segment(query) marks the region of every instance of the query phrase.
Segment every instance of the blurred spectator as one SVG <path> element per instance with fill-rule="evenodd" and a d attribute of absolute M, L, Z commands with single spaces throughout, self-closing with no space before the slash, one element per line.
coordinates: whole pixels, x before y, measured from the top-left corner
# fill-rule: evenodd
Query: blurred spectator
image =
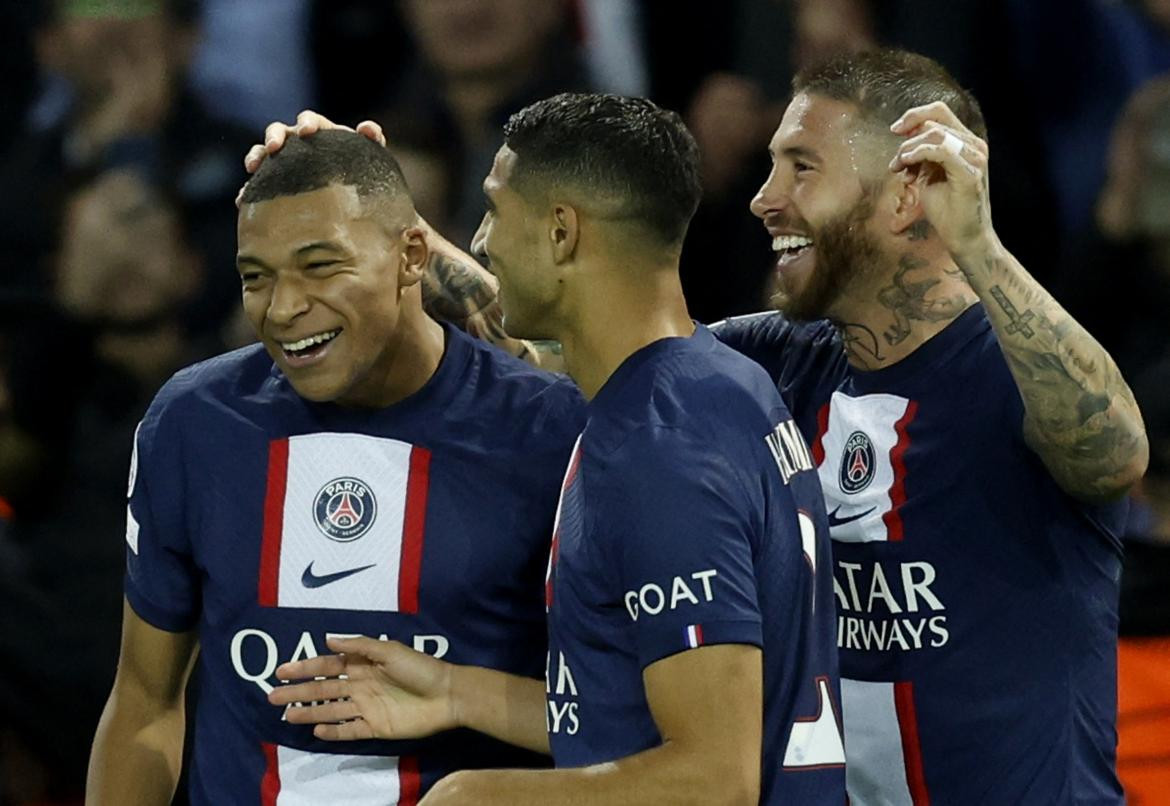
<path fill-rule="evenodd" d="M 0 287 L 46 288 L 45 263 L 69 187 L 80 179 L 115 167 L 134 166 L 154 183 L 174 187 L 193 235 L 208 265 L 216 268 L 191 316 L 210 329 L 232 309 L 239 288 L 230 267 L 234 264 L 235 220 L 233 198 L 242 178 L 241 156 L 255 135 L 234 128 L 205 110 L 186 89 L 186 68 L 197 40 L 195 4 L 192 0 L 110 0 L 101 3 L 43 0 L 41 23 L 36 38 L 37 53 L 47 84 L 31 129 L 11 144 L 0 163 L 0 235 L 16 256 L 8 265 L 20 277 L 0 276 Z"/>
<path fill-rule="evenodd" d="M 1131 98 L 1113 130 L 1107 161 L 1107 178 L 1096 209 L 1096 226 L 1072 244 L 1067 261 L 1069 269 L 1059 293 L 1069 309 L 1109 350 L 1126 376 L 1132 378 L 1170 353 L 1166 310 L 1170 310 L 1170 74 L 1147 84 Z"/>
<path fill-rule="evenodd" d="M 12 515 L 0 560 L 0 608 L 6 625 L 0 636 L 0 705 L 5 765 L 23 765 L 22 782 L 43 781 L 44 791 L 23 797 L 64 798 L 80 792 L 94 726 L 112 678 L 117 655 L 124 555 L 125 482 L 133 431 L 158 386 L 178 368 L 219 350 L 190 337 L 176 313 L 199 288 L 201 272 L 176 205 L 133 170 L 108 171 L 75 192 L 65 203 L 60 247 L 55 262 L 54 304 L 33 308 L 24 299 L 5 319 L 5 415 L 0 415 L 0 495 L 11 503 Z"/>
<path fill-rule="evenodd" d="M 313 72 L 309 51 L 310 0 L 201 0 L 201 39 L 191 69 L 191 83 L 205 108 L 214 108 L 219 115 L 260 133 L 271 120 L 293 120 L 298 112 L 315 105 Z"/>
<path fill-rule="evenodd" d="M 1163 803 L 1170 790 L 1170 600 L 1166 597 L 1170 586 L 1170 360 L 1165 360 L 1136 377 L 1132 388 L 1142 409 L 1150 442 L 1150 467 L 1133 497 L 1145 516 L 1127 536 L 1120 605 L 1118 768 L 1130 806 Z"/>
<path fill-rule="evenodd" d="M 571 7 L 566 0 L 543 0 L 539 4 L 521 0 L 403 0 L 404 20 L 421 57 L 394 87 L 385 110 L 376 116 L 385 127 L 392 149 L 401 162 L 420 212 L 456 243 L 467 246 L 483 213 L 481 183 L 501 142 L 500 128 L 509 115 L 528 103 L 560 91 L 587 89 L 587 74 L 573 35 Z"/>

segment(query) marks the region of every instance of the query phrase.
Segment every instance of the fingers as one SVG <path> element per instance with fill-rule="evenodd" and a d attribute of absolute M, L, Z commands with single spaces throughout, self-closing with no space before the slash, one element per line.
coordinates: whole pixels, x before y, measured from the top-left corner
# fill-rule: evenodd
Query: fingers
<path fill-rule="evenodd" d="M 937 101 L 926 105 L 913 108 L 905 112 L 889 129 L 896 134 L 909 135 L 914 133 L 916 129 L 931 121 L 944 125 L 952 129 L 971 134 L 945 102 Z"/>
<path fill-rule="evenodd" d="M 399 642 L 390 640 L 383 641 L 366 637 L 342 638 L 330 636 L 326 642 L 329 649 L 334 652 L 346 655 L 350 655 L 377 662 L 383 662 L 394 657 L 396 653 L 405 650 L 412 651 Z"/>
<path fill-rule="evenodd" d="M 334 122 L 322 115 L 311 110 L 303 110 L 298 114 L 295 124 L 289 125 L 282 122 L 273 122 L 266 127 L 263 144 L 253 146 L 245 157 L 245 167 L 248 173 L 254 173 L 268 155 L 276 153 L 283 147 L 289 136 L 309 137 L 319 131 L 333 129 L 354 130 Z M 377 135 L 370 137 L 384 145 L 385 139 L 376 123 L 366 121 L 377 129 Z"/>
<path fill-rule="evenodd" d="M 920 133 L 905 140 L 899 147 L 889 166 L 892 172 L 927 162 L 936 163 L 948 169 L 960 169 L 977 176 L 987 169 L 988 151 L 986 142 L 965 130 L 957 130 L 930 120 Z"/>
<path fill-rule="evenodd" d="M 305 703 L 318 701 L 335 700 L 349 696 L 349 679 L 330 678 L 322 680 L 315 680 L 277 687 L 268 696 L 269 702 L 274 705 L 284 705 L 292 703 Z"/>
<path fill-rule="evenodd" d="M 382 128 L 377 122 L 370 120 L 365 120 L 357 125 L 356 131 L 384 147 L 386 146 L 387 141 Z"/>
<path fill-rule="evenodd" d="M 283 664 L 276 669 L 277 678 L 281 680 L 302 680 L 317 677 L 336 677 L 347 672 L 347 660 L 344 656 L 336 655 L 324 655 Z"/>
<path fill-rule="evenodd" d="M 357 705 L 349 700 L 339 700 L 292 707 L 286 710 L 285 717 L 290 724 L 336 723 L 354 719 L 360 717 L 360 711 Z"/>
<path fill-rule="evenodd" d="M 367 722 L 359 718 L 338 724 L 319 724 L 315 726 L 313 733 L 316 738 L 329 741 L 344 741 L 377 738 Z"/>

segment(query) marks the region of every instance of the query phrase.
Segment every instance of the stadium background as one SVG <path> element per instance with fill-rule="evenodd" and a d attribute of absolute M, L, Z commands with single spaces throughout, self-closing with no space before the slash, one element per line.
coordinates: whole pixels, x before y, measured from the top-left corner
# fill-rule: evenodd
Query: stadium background
<path fill-rule="evenodd" d="M 1135 495 L 1123 597 L 1120 769 L 1134 803 L 1170 803 L 1170 373 L 1170 4 L 1161 0 L 269 0 L 2 0 L 0 168 L 0 805 L 78 803 L 93 729 L 112 680 L 118 641 L 125 483 L 131 434 L 156 388 L 178 367 L 250 340 L 238 315 L 233 196 L 243 180 L 242 156 L 267 123 L 312 107 L 344 123 L 372 117 L 385 126 L 424 215 L 453 240 L 466 245 L 483 209 L 479 187 L 510 111 L 559 90 L 592 89 L 647 96 L 684 114 L 703 150 L 706 196 L 689 237 L 682 265 L 691 314 L 706 322 L 763 307 L 770 262 L 769 241 L 746 205 L 767 172 L 766 143 L 780 116 L 793 70 L 828 54 L 885 43 L 916 50 L 943 62 L 981 100 L 991 130 L 993 215 L 1004 242 L 1111 351 L 1142 401 L 1153 448 L 1151 471 Z"/>

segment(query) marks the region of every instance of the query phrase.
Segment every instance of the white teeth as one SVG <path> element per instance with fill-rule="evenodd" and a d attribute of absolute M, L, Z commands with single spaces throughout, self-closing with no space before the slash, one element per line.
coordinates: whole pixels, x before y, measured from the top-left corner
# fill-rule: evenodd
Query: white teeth
<path fill-rule="evenodd" d="M 812 245 L 813 241 L 806 237 L 795 235 L 781 235 L 774 238 L 772 244 L 773 250 L 777 252 L 800 248 L 807 246 Z"/>
<path fill-rule="evenodd" d="M 294 342 L 280 342 L 281 346 L 285 351 L 292 352 L 296 352 L 304 350 L 312 346 L 331 340 L 339 334 L 340 329 L 311 336 Z"/>

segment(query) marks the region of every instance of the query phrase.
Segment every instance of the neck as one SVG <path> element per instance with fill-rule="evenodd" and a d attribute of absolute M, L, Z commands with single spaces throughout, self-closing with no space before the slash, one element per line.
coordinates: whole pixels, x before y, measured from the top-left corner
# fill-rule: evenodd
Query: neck
<path fill-rule="evenodd" d="M 642 348 L 663 338 L 692 336 L 695 327 L 687 311 L 678 274 L 678 264 L 676 259 L 657 267 L 607 264 L 579 272 L 570 281 L 579 287 L 566 289 L 566 297 L 578 301 L 576 309 L 571 312 L 557 336 L 562 345 L 566 368 L 587 399 L 592 399 L 623 361 Z"/>
<path fill-rule="evenodd" d="M 340 405 L 367 408 L 380 408 L 397 403 L 418 392 L 436 372 L 445 350 L 445 338 L 442 326 L 423 313 L 419 305 L 416 310 L 407 311 L 405 307 L 392 341 L 386 348 L 380 362 L 384 372 L 374 388 L 353 391 L 343 399 L 337 401 Z M 418 293 L 416 288 L 407 293 Z"/>
<path fill-rule="evenodd" d="M 945 254 L 933 258 L 907 251 L 899 257 L 894 270 L 856 293 L 843 295 L 830 316 L 841 334 L 850 365 L 858 369 L 873 370 L 892 365 L 905 358 L 946 327 L 978 299 L 952 260 Z"/>

